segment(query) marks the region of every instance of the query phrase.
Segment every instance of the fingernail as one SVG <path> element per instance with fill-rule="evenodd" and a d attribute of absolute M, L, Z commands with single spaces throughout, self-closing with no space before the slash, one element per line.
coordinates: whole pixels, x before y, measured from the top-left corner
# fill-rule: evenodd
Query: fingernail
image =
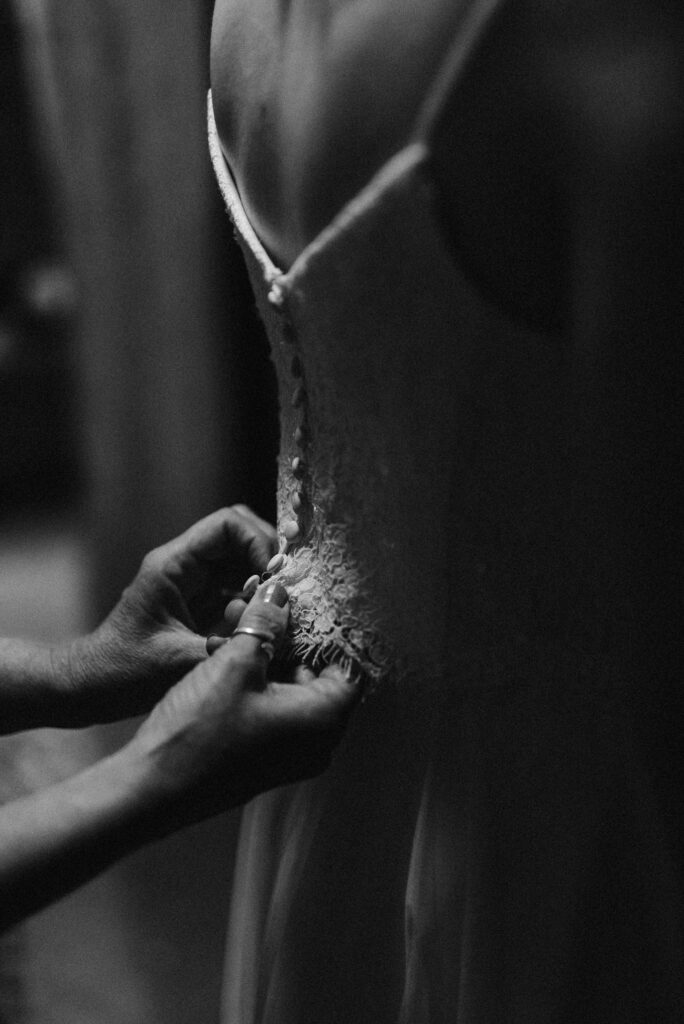
<path fill-rule="evenodd" d="M 268 582 L 263 586 L 259 592 L 260 598 L 264 603 L 273 603 L 282 607 L 288 602 L 288 595 L 286 590 L 282 584 L 276 581 Z"/>
<path fill-rule="evenodd" d="M 259 584 L 259 577 L 256 573 L 248 578 L 245 582 L 243 586 L 243 593 L 248 593 L 253 594 L 256 590 Z"/>

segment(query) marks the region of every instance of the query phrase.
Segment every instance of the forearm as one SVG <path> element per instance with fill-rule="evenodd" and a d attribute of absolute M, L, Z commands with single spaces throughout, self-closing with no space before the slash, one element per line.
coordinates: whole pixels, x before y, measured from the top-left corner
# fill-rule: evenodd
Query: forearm
<path fill-rule="evenodd" d="M 56 645 L 46 645 L 18 639 L 0 639 L 0 735 L 40 727 L 79 728 L 147 712 L 169 685 L 153 687 L 159 675 L 157 665 L 151 665 L 147 673 L 135 645 L 127 650 L 107 619 L 96 631 L 75 640 Z M 178 668 L 172 682 L 183 673 Z"/>
<path fill-rule="evenodd" d="M 168 831 L 170 824 L 160 825 L 169 808 L 162 812 L 163 799 L 147 758 L 136 748 L 130 746 L 72 778 L 0 808 L 0 928 L 7 928 L 91 879 L 124 855 Z"/>
<path fill-rule="evenodd" d="M 43 726 L 60 726 L 68 723 L 64 721 L 67 710 L 65 703 L 69 688 L 68 681 L 70 666 L 70 645 L 51 646 L 13 639 L 0 639 L 0 733 L 8 733 Z"/>
<path fill-rule="evenodd" d="M 166 694 L 122 750 L 72 778 L 0 809 L 0 926 L 7 927 L 82 884 L 126 854 L 181 827 L 239 805 L 270 788 L 310 777 L 326 768 L 358 693 L 344 672 L 331 666 L 318 675 L 303 667 L 290 684 L 266 680 L 266 671 L 270 658 L 262 639 L 265 635 L 278 644 L 285 635 L 288 621 L 287 593 L 275 582 L 259 589 L 243 613 L 236 636 L 199 664 Z"/>

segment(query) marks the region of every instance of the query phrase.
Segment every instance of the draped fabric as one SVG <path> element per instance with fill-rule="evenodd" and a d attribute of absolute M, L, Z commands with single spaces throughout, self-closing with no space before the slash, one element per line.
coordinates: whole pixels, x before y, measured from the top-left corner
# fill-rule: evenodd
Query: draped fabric
<path fill-rule="evenodd" d="M 684 1004 L 681 876 L 672 822 L 664 813 L 663 777 L 653 767 L 659 732 L 644 722 L 649 701 L 631 667 L 633 622 L 626 566 L 611 541 L 609 484 L 581 497 L 586 514 L 577 516 L 577 483 L 584 478 L 583 452 L 574 448 L 573 363 L 564 340 L 516 321 L 475 285 L 441 235 L 430 174 L 430 128 L 496 5 L 475 3 L 410 142 L 303 252 L 286 274 L 273 265 L 246 218 L 210 118 L 211 147 L 217 175 L 244 251 L 259 308 L 269 335 L 282 398 L 279 515 L 282 555 L 273 568 L 291 592 L 294 648 L 303 656 L 346 660 L 373 684 L 330 771 L 319 779 L 262 796 L 244 811 L 227 945 L 222 1024 L 486 1024 L 564 1021 L 675 1023 Z M 681 722 L 681 696 L 668 692 L 667 697 Z"/>

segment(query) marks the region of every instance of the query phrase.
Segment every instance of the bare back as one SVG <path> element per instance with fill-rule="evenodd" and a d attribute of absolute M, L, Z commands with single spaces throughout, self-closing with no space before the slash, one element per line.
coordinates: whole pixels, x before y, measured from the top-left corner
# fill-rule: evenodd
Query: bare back
<path fill-rule="evenodd" d="M 476 59 L 443 115 L 434 140 L 434 175 L 442 201 L 443 221 L 462 258 L 493 293 L 521 314 L 541 323 L 569 322 L 585 293 L 582 276 L 596 277 L 578 237 L 578 226 L 594 218 L 609 196 L 630 177 L 635 200 L 629 214 L 636 225 L 641 219 L 639 189 L 651 191 L 655 172 L 663 203 L 677 194 L 682 163 L 682 93 L 684 16 L 676 5 L 633 0 L 625 4 L 520 0 L 501 4 Z M 263 242 L 285 267 L 409 137 L 422 104 L 473 0 L 352 0 L 311 4 L 308 0 L 217 0 L 212 47 L 212 82 L 219 133 L 246 207 Z M 638 230 L 654 231 L 652 211 L 644 211 Z M 621 225 L 610 224 L 602 247 L 612 248 L 611 233 L 623 234 Z M 624 287 L 630 294 L 634 283 L 625 278 Z"/>

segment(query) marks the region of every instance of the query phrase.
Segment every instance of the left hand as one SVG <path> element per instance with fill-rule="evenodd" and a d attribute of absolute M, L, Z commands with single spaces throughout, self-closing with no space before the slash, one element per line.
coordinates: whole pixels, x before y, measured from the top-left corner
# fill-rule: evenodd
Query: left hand
<path fill-rule="evenodd" d="M 277 545 L 276 531 L 244 505 L 236 505 L 208 515 L 177 538 L 147 554 L 138 573 L 110 615 L 94 633 L 71 644 L 66 654 L 67 668 L 62 683 L 71 725 L 84 725 L 130 717 L 148 711 L 170 687 L 207 656 L 206 634 L 218 631 L 227 599 L 240 592 L 247 575 L 263 572 Z"/>

